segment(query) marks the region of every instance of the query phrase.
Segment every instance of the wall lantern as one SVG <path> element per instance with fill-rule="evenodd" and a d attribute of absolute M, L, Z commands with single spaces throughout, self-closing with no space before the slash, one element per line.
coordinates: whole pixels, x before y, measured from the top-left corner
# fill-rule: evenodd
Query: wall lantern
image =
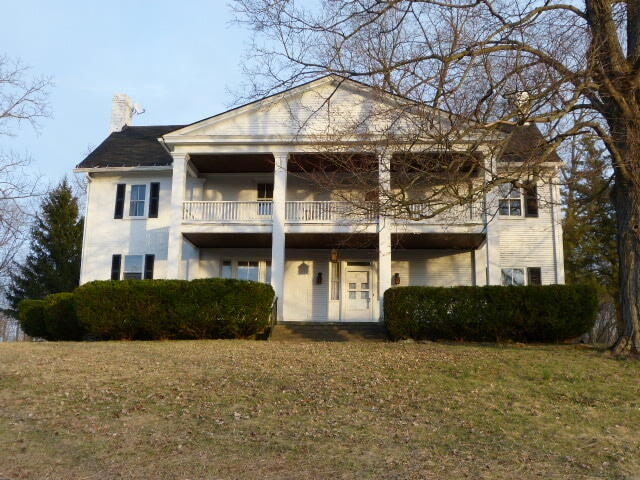
<path fill-rule="evenodd" d="M 338 252 L 336 249 L 332 249 L 330 255 L 330 261 L 334 263 L 338 262 L 339 257 L 338 256 Z"/>
<path fill-rule="evenodd" d="M 317 285 L 321 285 L 323 282 L 323 274 L 322 272 L 318 272 L 316 278 L 316 283 Z"/>
<path fill-rule="evenodd" d="M 395 273 L 393 276 L 393 285 L 400 285 L 401 279 L 400 280 L 400 275 L 399 273 Z"/>

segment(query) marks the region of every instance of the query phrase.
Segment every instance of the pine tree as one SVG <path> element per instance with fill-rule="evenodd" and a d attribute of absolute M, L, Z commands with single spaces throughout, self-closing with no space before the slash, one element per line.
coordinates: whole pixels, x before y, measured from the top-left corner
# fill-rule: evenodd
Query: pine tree
<path fill-rule="evenodd" d="M 52 293 L 71 291 L 78 286 L 79 281 L 81 250 L 83 229 L 83 219 L 79 217 L 78 201 L 66 179 L 47 194 L 42 202 L 34 224 L 31 229 L 30 251 L 23 264 L 15 264 L 15 270 L 11 273 L 7 296 L 12 314 L 16 315 L 19 302 L 24 299 L 41 299 Z"/>
<path fill-rule="evenodd" d="M 597 147 L 592 138 L 585 138 L 577 145 L 568 172 L 565 192 L 564 243 L 567 283 L 578 283 L 594 280 L 601 285 L 612 298 L 617 298 L 618 286 L 618 268 L 616 238 L 616 217 L 612 197 L 611 172 L 607 172 L 607 160 L 604 150 Z"/>

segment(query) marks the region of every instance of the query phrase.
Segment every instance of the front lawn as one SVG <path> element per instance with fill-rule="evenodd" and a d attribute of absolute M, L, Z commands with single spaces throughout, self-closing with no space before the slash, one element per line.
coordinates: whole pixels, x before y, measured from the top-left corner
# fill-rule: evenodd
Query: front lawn
<path fill-rule="evenodd" d="M 337 478 L 506 478 L 636 479 L 640 477 L 640 361 L 613 359 L 586 347 L 552 346 L 506 347 L 418 343 L 280 343 L 241 341 L 187 341 L 181 342 L 47 343 L 0 344 L 0 479 L 88 479 Z"/>

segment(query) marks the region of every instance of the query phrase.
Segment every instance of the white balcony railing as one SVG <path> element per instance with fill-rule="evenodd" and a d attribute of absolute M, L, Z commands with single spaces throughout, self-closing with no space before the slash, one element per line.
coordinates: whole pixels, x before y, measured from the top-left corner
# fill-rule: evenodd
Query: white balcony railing
<path fill-rule="evenodd" d="M 183 203 L 183 221 L 206 222 L 244 222 L 257 223 L 266 221 L 270 222 L 272 215 L 272 201 L 190 201 Z"/>
<path fill-rule="evenodd" d="M 238 223 L 256 223 L 271 222 L 272 216 L 272 201 L 190 201 L 183 203 L 183 220 L 187 222 Z M 331 201 L 291 201 L 285 203 L 285 218 L 288 223 L 373 223 L 378 219 L 374 213 L 361 206 L 355 206 L 349 202 Z M 398 221 L 410 222 L 417 221 L 421 223 L 435 225 L 471 223 L 482 223 L 482 210 L 481 205 L 472 204 L 453 207 L 430 218 L 422 218 L 432 216 L 427 206 L 419 205 L 412 205 L 395 215 Z"/>
<path fill-rule="evenodd" d="M 296 201 L 294 202 L 286 202 L 286 218 L 287 222 L 296 223 L 306 223 L 345 222 L 356 223 L 361 222 L 370 223 L 376 221 L 376 216 L 370 212 L 365 208 L 355 206 L 349 202 L 331 201 Z"/>

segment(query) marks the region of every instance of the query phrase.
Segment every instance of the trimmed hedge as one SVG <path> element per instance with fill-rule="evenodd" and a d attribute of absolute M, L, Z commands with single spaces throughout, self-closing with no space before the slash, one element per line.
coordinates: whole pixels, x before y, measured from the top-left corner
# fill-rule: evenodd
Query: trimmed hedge
<path fill-rule="evenodd" d="M 18 312 L 20 325 L 24 332 L 33 337 L 56 341 L 75 341 L 82 340 L 86 335 L 86 330 L 78 321 L 75 311 L 74 294 L 69 292 L 63 292 L 49 295 L 42 300 L 24 300 L 19 303 Z"/>
<path fill-rule="evenodd" d="M 86 337 L 87 331 L 79 322 L 76 313 L 74 298 L 74 294 L 69 292 L 64 292 L 48 295 L 45 299 L 44 322 L 48 335 L 47 339 L 61 341 L 79 341 Z"/>
<path fill-rule="evenodd" d="M 268 284 L 230 279 L 203 279 L 191 281 L 171 280 L 94 281 L 81 286 L 74 291 L 76 310 L 80 322 L 87 330 L 91 337 L 102 340 L 125 339 L 191 339 L 214 338 L 242 338 L 255 337 L 268 328 L 274 294 L 272 287 Z"/>
<path fill-rule="evenodd" d="M 394 339 L 411 339 L 484 341 L 555 342 L 577 337 L 590 330 L 595 322 L 598 306 L 598 297 L 595 287 L 591 285 L 550 285 L 546 286 L 521 286 L 505 287 L 499 286 L 442 288 L 438 287 L 396 287 L 386 291 L 384 297 L 384 317 L 389 336 Z"/>
<path fill-rule="evenodd" d="M 44 315 L 45 315 L 45 300 L 22 300 L 18 305 L 18 317 L 21 329 L 28 335 L 32 337 L 43 338 L 48 338 L 48 332 L 45 323 Z"/>

